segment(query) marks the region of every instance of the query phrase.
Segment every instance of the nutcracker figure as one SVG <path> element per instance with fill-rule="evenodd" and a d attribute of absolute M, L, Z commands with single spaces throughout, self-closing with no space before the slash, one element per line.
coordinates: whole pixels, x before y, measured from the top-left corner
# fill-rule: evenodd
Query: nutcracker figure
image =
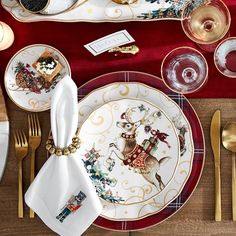
<path fill-rule="evenodd" d="M 56 217 L 62 224 L 64 220 L 69 214 L 76 212 L 81 206 L 82 201 L 86 198 L 86 196 L 81 190 L 78 195 L 74 196 L 73 194 L 72 196 L 68 201 L 66 205 L 62 208 L 62 212 Z"/>

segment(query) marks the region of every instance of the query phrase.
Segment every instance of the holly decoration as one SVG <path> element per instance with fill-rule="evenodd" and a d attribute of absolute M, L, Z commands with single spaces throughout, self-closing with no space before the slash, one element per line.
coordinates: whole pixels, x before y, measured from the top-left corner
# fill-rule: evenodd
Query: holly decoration
<path fill-rule="evenodd" d="M 168 18 L 177 18 L 181 16 L 181 12 L 176 12 L 175 6 L 171 6 L 170 8 L 164 9 L 154 10 L 150 12 L 146 13 L 142 13 L 140 17 L 139 15 L 138 18 L 141 18 L 145 20 L 146 19 L 151 19 Z"/>
<path fill-rule="evenodd" d="M 140 17 L 139 15 L 138 18 L 146 19 L 150 19 L 169 18 L 180 18 L 182 14 L 182 12 L 185 6 L 188 1 L 186 0 L 167 0 L 164 2 L 168 3 L 171 3 L 172 5 L 168 8 L 164 8 L 166 9 L 161 8 L 157 10 L 154 10 L 146 13 L 142 13 Z M 194 8 L 202 4 L 206 0 L 193 0 L 191 5 L 192 9 L 187 9 L 192 11 Z M 148 2 L 152 4 L 155 3 L 160 4 L 160 0 L 146 0 L 146 2 Z"/>

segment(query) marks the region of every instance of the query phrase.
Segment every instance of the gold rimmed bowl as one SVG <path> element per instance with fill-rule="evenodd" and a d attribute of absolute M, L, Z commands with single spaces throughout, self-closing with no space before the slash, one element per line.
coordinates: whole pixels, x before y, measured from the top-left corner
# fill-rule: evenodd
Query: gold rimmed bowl
<path fill-rule="evenodd" d="M 50 0 L 39 0 L 35 1 L 29 0 L 19 0 L 20 5 L 21 5 L 24 10 L 29 12 L 32 13 L 39 13 L 45 10 L 48 6 L 50 2 Z"/>
<path fill-rule="evenodd" d="M 32 14 L 38 14 L 47 16 L 51 16 L 56 15 L 67 12 L 73 9 L 79 5 L 87 1 L 87 0 L 82 1 L 76 0 L 59 1 L 47 0 L 39 0 L 35 1 L 29 0 L 19 0 L 19 2 L 23 9 L 28 12 Z"/>
<path fill-rule="evenodd" d="M 232 78 L 236 78 L 236 37 L 231 37 L 222 41 L 217 47 L 214 54 L 214 61 L 215 65 L 219 72 L 223 74 L 224 76 Z"/>

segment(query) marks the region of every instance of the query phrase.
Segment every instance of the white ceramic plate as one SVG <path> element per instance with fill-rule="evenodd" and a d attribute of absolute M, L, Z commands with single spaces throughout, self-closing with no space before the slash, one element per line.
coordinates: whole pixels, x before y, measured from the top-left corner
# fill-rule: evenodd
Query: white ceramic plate
<path fill-rule="evenodd" d="M 48 45 L 39 44 L 35 44 L 26 47 L 17 52 L 11 59 L 8 64 L 5 71 L 5 75 L 4 79 L 6 91 L 13 102 L 18 106 L 25 110 L 36 112 L 44 111 L 50 109 L 51 101 L 51 92 L 59 81 L 61 79 L 66 75 L 71 75 L 71 70 L 68 62 L 61 52 L 54 48 Z M 53 79 L 51 83 L 46 82 L 32 66 L 32 65 L 40 56 L 46 49 L 51 52 L 54 58 L 59 61 L 63 68 L 59 74 Z"/>
<path fill-rule="evenodd" d="M 174 176 L 179 162 L 179 139 L 174 126 L 171 121 L 161 109 L 147 101 L 137 99 L 125 98 L 106 103 L 92 113 L 80 128 L 80 138 L 82 143 L 79 152 L 83 159 L 87 171 L 95 187 L 98 194 L 101 198 L 109 203 L 114 203 L 127 205 L 144 202 L 156 196 L 167 187 Z"/>
<path fill-rule="evenodd" d="M 83 21 L 86 22 L 112 22 L 135 21 L 148 21 L 168 19 L 175 20 L 181 20 L 181 13 L 185 5 L 188 0 L 156 0 L 152 1 L 148 0 L 138 0 L 133 4 L 128 5 L 128 4 L 121 5 L 116 3 L 111 0 L 79 0 L 76 8 L 72 10 L 53 16 L 49 16 L 33 14 L 23 10 L 16 0 L 1 0 L 2 5 L 7 11 L 11 13 L 14 18 L 20 21 L 26 22 L 43 21 L 50 21 L 73 22 Z M 196 5 L 200 5 L 204 0 L 195 0 Z M 64 0 L 56 0 L 64 4 Z M 74 0 L 66 0 L 70 2 Z"/>
<path fill-rule="evenodd" d="M 176 199 L 183 188 L 191 172 L 194 152 L 194 148 L 191 129 L 187 119 L 178 105 L 171 99 L 162 92 L 158 90 L 140 83 L 124 83 L 113 83 L 95 90 L 89 94 L 79 102 L 78 106 L 79 108 L 79 128 L 88 117 L 91 112 L 107 102 L 124 98 L 136 98 L 143 99 L 154 104 L 164 111 L 174 124 L 181 141 L 180 145 L 181 147 L 181 157 L 175 175 L 166 188 L 155 197 L 144 202 L 130 205 L 118 205 L 102 200 L 103 208 L 102 217 L 112 220 L 121 221 L 137 220 L 153 214 L 157 213 L 166 207 L 171 202 Z"/>

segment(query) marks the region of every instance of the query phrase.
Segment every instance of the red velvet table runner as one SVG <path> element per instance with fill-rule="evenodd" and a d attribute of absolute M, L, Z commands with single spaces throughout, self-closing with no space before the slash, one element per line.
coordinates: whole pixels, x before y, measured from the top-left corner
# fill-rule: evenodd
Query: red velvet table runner
<path fill-rule="evenodd" d="M 207 59 L 209 67 L 209 76 L 207 85 L 198 92 L 187 97 L 208 98 L 232 98 L 236 97 L 236 79 L 228 78 L 219 73 L 215 67 L 213 59 L 213 53 L 208 53 L 200 50 L 197 45 L 190 41 L 185 35 L 181 27 L 180 21 L 168 20 L 148 22 L 109 23 L 72 23 L 50 22 L 22 23 L 15 20 L 10 14 L 0 7 L 0 20 L 10 25 L 15 33 L 15 41 L 12 47 L 4 51 L 0 51 L 0 67 L 1 85 L 3 85 L 5 67 L 10 59 L 17 51 L 26 46 L 32 44 L 41 43 L 48 44 L 60 50 L 66 57 L 71 65 L 72 75 L 78 86 L 95 77 L 109 72 L 125 70 L 139 71 L 148 73 L 161 77 L 160 68 L 162 60 L 169 51 L 177 47 L 184 46 L 190 46 L 199 49 Z M 118 58 L 106 53 L 95 57 L 82 46 L 98 38 L 125 28 L 135 39 L 137 44 L 140 48 L 140 52 L 138 55 L 126 58 Z M 224 0 L 228 6 L 231 13 L 232 21 L 230 29 L 230 36 L 236 36 L 236 0 Z"/>

